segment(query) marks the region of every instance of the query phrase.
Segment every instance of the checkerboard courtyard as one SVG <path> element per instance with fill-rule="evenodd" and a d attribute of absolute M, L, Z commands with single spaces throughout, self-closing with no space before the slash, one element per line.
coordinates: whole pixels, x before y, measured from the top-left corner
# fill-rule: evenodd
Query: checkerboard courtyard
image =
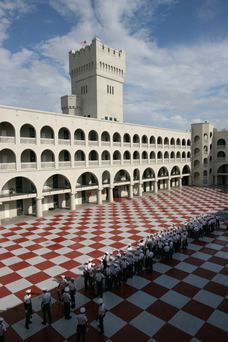
<path fill-rule="evenodd" d="M 209 235 L 201 238 L 197 241 L 189 239 L 188 249 L 174 254 L 172 261 L 155 262 L 153 273 L 143 272 L 124 283 L 120 289 L 105 292 L 103 297 L 108 309 L 104 321 L 105 329 L 104 336 L 99 334 L 96 320 L 97 298 L 91 293 L 83 288 L 82 265 L 90 258 L 96 260 L 101 258 L 105 252 L 114 252 L 123 249 L 128 245 L 136 242 L 148 235 L 169 227 L 173 224 L 178 225 L 201 214 L 217 212 L 228 208 L 228 191 L 223 188 L 207 188 L 185 187 L 153 194 L 144 194 L 142 198 L 122 199 L 110 204 L 80 208 L 73 212 L 66 212 L 40 219 L 0 226 L 0 306 L 1 314 L 8 326 L 6 340 L 11 342 L 28 341 L 76 341 L 76 315 L 82 305 L 86 307 L 89 325 L 86 341 L 152 341 L 228 341 L 228 275 L 227 266 L 228 250 L 227 245 L 228 233 L 223 226 Z M 72 320 L 64 320 L 62 306 L 57 300 L 56 289 L 56 278 L 62 274 L 74 277 L 77 285 L 76 308 L 71 314 Z M 50 288 L 53 298 L 52 303 L 53 324 L 42 326 L 42 314 L 40 308 L 41 288 Z M 32 288 L 33 298 L 33 321 L 29 330 L 25 330 L 23 300 L 25 289 Z"/>

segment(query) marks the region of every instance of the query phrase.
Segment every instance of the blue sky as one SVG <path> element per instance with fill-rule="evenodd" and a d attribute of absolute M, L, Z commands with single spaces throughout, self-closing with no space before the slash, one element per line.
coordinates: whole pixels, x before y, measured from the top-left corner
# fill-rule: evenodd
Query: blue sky
<path fill-rule="evenodd" d="M 127 68 L 124 98 L 124 121 L 181 129 L 190 129 L 190 123 L 208 120 L 220 129 L 228 127 L 228 0 L 77 0 L 0 0 L 0 104 L 54 111 L 60 111 L 60 96 L 70 92 L 70 85 L 68 73 L 68 50 L 81 48 L 80 42 L 84 40 L 90 42 L 96 35 L 106 44 L 118 49 L 125 49 L 127 57 Z"/>

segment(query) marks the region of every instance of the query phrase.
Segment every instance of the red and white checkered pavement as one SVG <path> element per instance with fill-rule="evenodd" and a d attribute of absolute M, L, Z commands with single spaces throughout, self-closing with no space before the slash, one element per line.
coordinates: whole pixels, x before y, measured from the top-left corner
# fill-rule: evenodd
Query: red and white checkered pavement
<path fill-rule="evenodd" d="M 84 208 L 45 219 L 5 226 L 0 228 L 0 311 L 20 304 L 26 288 L 31 288 L 34 296 L 44 287 L 51 289 L 56 287 L 55 277 L 62 274 L 74 276 L 81 274 L 81 265 L 89 258 L 100 258 L 106 251 L 111 252 L 125 247 L 150 233 L 177 224 L 203 213 L 214 212 L 228 207 L 228 195 L 224 189 L 185 187 L 181 189 L 176 189 L 129 200 L 121 200 L 112 204 Z M 153 275 L 144 273 L 135 277 L 117 291 L 106 293 L 104 297 L 110 309 L 106 318 L 106 338 L 102 339 L 97 333 L 95 318 L 95 303 L 89 294 L 84 292 L 81 279 L 78 280 L 77 308 L 85 304 L 89 312 L 90 327 L 89 334 L 92 341 L 104 341 L 111 337 L 111 341 L 123 340 L 128 335 L 134 341 L 162 341 L 171 334 L 182 341 L 190 341 L 195 336 L 195 340 L 209 341 L 212 336 L 216 336 L 219 341 L 223 341 L 226 325 L 223 323 L 227 314 L 227 271 L 226 267 L 228 253 L 226 245 L 228 239 L 225 232 L 215 232 L 215 234 L 200 241 L 191 243 L 186 253 L 178 253 L 170 264 L 156 263 Z M 39 299 L 36 299 L 34 321 L 31 329 L 26 331 L 22 322 L 24 308 L 10 309 L 3 314 L 8 324 L 13 324 L 9 329 L 10 341 L 20 341 L 33 336 L 28 341 L 44 341 L 53 337 L 58 341 L 75 339 L 75 324 L 66 321 L 61 318 L 62 312 L 58 303 L 53 304 L 55 315 L 54 323 L 48 328 L 41 326 Z"/>

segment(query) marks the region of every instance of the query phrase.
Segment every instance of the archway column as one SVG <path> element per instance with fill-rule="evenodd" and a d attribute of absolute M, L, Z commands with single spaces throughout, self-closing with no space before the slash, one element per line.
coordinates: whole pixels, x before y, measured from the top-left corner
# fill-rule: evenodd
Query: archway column
<path fill-rule="evenodd" d="M 179 187 L 182 188 L 182 176 L 180 176 L 179 181 Z"/>
<path fill-rule="evenodd" d="M 155 179 L 154 186 L 154 192 L 157 193 L 158 191 L 158 181 L 159 180 Z"/>
<path fill-rule="evenodd" d="M 139 193 L 140 198 L 141 197 L 143 193 L 143 184 L 139 183 L 138 185 Z"/>
<path fill-rule="evenodd" d="M 76 207 L 75 202 L 75 192 L 71 192 L 70 195 L 70 210 L 73 211 L 75 210 L 75 205 Z"/>
<path fill-rule="evenodd" d="M 169 177 L 167 181 L 168 186 L 167 189 L 170 190 L 171 186 L 171 178 Z"/>
<path fill-rule="evenodd" d="M 36 217 L 43 217 L 42 203 L 42 199 L 41 197 L 37 197 L 36 200 Z"/>
<path fill-rule="evenodd" d="M 129 198 L 132 199 L 133 197 L 133 186 L 131 183 L 129 186 Z"/>
<path fill-rule="evenodd" d="M 98 194 L 98 204 L 101 205 L 102 203 L 102 189 L 98 189 L 97 196 Z"/>
<path fill-rule="evenodd" d="M 113 202 L 113 188 L 111 187 L 109 187 L 109 201 L 110 203 Z"/>

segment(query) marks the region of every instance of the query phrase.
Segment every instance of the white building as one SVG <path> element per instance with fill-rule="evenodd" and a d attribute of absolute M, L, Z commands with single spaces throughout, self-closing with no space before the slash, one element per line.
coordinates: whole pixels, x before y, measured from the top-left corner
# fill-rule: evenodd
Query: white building
<path fill-rule="evenodd" d="M 105 201 L 112 202 L 114 197 L 128 197 L 141 196 L 143 192 L 155 192 L 165 189 L 191 184 L 191 132 L 166 129 L 123 123 L 123 85 L 125 73 L 125 53 L 104 46 L 97 37 L 92 43 L 79 51 L 70 51 L 69 57 L 72 94 L 61 98 L 62 113 L 52 113 L 20 108 L 0 106 L 0 219 L 24 215 L 34 215 L 41 217 L 45 211 L 57 208 L 68 208 L 72 210 L 84 203 L 101 203 Z M 212 184 L 217 182 L 227 184 L 227 150 L 228 138 L 222 138 L 224 132 L 218 132 L 208 123 L 192 125 L 193 153 L 193 184 L 201 185 Z M 211 142 L 211 131 L 216 145 L 215 150 L 211 149 L 215 161 L 219 163 L 219 169 L 214 164 L 210 167 L 210 160 L 205 168 L 203 134 L 208 134 L 207 146 L 209 151 Z M 199 166 L 196 162 L 197 147 L 200 152 Z M 205 180 L 205 171 L 207 171 L 207 184 Z M 198 134 L 201 140 L 195 139 Z M 221 148 L 221 141 L 225 142 Z M 200 143 L 200 147 L 195 146 Z"/>

